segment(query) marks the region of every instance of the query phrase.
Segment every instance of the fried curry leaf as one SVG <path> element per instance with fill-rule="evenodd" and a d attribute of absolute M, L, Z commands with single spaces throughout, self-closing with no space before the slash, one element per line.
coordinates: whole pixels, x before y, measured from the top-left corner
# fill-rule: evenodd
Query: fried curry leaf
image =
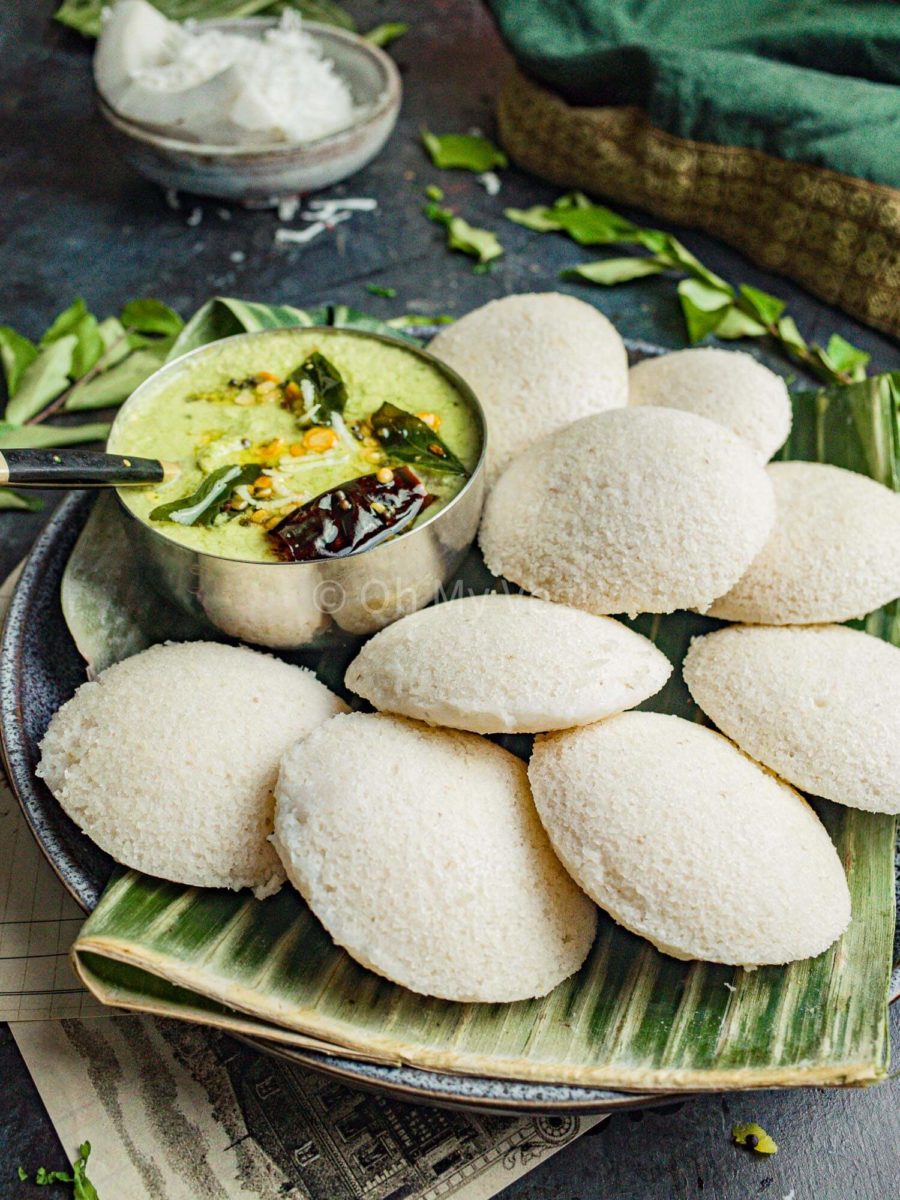
<path fill-rule="evenodd" d="M 326 424 L 334 413 L 342 414 L 347 398 L 347 388 L 337 367 L 318 351 L 314 351 L 289 377 L 289 383 L 295 384 L 299 390 L 299 396 L 286 395 L 286 405 L 306 422 Z"/>
<path fill-rule="evenodd" d="M 250 484 L 259 477 L 262 467 L 257 463 L 245 464 L 228 464 L 210 473 L 194 494 L 155 507 L 150 513 L 150 519 L 156 521 L 168 520 L 187 526 L 211 524 L 237 487 Z"/>
<path fill-rule="evenodd" d="M 371 418 L 373 433 L 391 460 L 417 465 L 424 470 L 435 473 L 468 475 L 467 469 L 430 426 L 419 418 L 389 402 L 384 402 Z"/>
<path fill-rule="evenodd" d="M 404 466 L 393 471 L 390 479 L 379 478 L 381 472 L 358 477 L 323 493 L 294 510 L 267 534 L 277 554 L 285 561 L 307 561 L 316 559 L 342 557 L 362 548 L 370 548 L 409 525 L 434 499 L 411 469 Z"/>

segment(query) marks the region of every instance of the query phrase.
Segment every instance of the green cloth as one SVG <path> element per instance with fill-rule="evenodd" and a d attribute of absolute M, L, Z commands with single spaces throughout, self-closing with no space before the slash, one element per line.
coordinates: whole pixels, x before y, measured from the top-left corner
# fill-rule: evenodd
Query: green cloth
<path fill-rule="evenodd" d="M 522 68 L 575 105 L 638 106 L 655 126 L 675 136 L 696 141 L 753 148 L 777 156 L 900 188 L 900 4 L 895 0 L 519 0 L 488 0 L 501 32 Z"/>

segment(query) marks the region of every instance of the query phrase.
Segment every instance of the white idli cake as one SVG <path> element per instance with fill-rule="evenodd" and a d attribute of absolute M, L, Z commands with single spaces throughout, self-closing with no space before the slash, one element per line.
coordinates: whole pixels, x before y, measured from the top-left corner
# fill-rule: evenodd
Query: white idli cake
<path fill-rule="evenodd" d="M 843 804 L 871 811 L 900 814 L 900 649 L 880 639 L 840 625 L 805 627 L 728 627 L 693 641 L 683 666 L 684 678 L 697 705 L 742 749 L 799 788 Z"/>
<path fill-rule="evenodd" d="M 280 756 L 299 736 L 347 707 L 308 671 L 247 648 L 197 642 L 154 646 L 103 671 L 94 682 L 85 683 L 53 717 L 41 745 L 42 758 L 37 770 L 66 812 L 92 840 L 121 864 L 176 882 L 202 887 L 253 888 L 261 895 L 276 889 L 285 876 L 271 842 L 274 788 Z"/>
<path fill-rule="evenodd" d="M 627 404 L 627 351 L 615 327 L 594 307 L 571 296 L 555 293 L 509 295 L 474 310 L 440 332 L 429 345 L 429 351 L 450 366 L 471 386 L 484 408 L 488 427 L 487 478 L 492 483 L 514 455 L 537 440 L 588 414 Z"/>
<path fill-rule="evenodd" d="M 631 404 L 669 407 L 695 413 L 729 428 L 749 443 L 765 463 L 782 446 L 790 431 L 792 420 L 792 407 L 784 380 L 747 353 L 713 348 L 693 348 L 647 358 L 633 366 L 629 373 L 629 400 Z"/>
<path fill-rule="evenodd" d="M 612 619 L 522 595 L 488 594 L 446 602 L 407 617 L 372 637 L 348 668 L 344 683 L 379 709 L 441 725 L 485 734 L 541 732 L 586 724 L 635 706 L 661 689 L 671 673 L 671 664 L 652 642 Z"/>
<path fill-rule="evenodd" d="M 775 517 L 772 486 L 754 451 L 731 431 L 692 413 L 657 407 L 631 407 L 586 417 L 528 449 L 509 466 L 488 497 L 479 537 L 487 568 L 540 597 L 600 614 L 653 612 L 662 614 L 681 608 L 705 609 L 741 576 L 767 540 Z"/>
<path fill-rule="evenodd" d="M 830 465 L 797 461 L 772 463 L 767 469 L 775 491 L 777 514 L 774 530 L 766 545 L 740 580 L 709 609 L 710 615 L 744 623 L 781 625 L 841 622 L 863 616 L 900 596 L 900 495 L 866 476 Z"/>
<path fill-rule="evenodd" d="M 850 921 L 850 897 L 844 872 L 831 840 L 812 809 L 799 794 L 754 763 L 721 735 L 675 716 L 628 712 L 601 723 L 538 739 L 529 768 L 535 803 L 557 853 L 584 890 L 618 922 L 672 956 L 746 966 L 786 963 L 820 954 L 834 942 Z"/>
<path fill-rule="evenodd" d="M 416 992 L 456 1001 L 502 1002 L 543 996 L 580 967 L 592 944 L 596 923 L 595 907 L 568 877 L 553 852 L 532 804 L 525 765 L 507 751 L 475 735 L 432 728 L 385 714 L 353 714 L 334 718 L 295 745 L 283 759 L 276 791 L 275 840 L 288 876 L 333 938 L 364 966 Z"/>

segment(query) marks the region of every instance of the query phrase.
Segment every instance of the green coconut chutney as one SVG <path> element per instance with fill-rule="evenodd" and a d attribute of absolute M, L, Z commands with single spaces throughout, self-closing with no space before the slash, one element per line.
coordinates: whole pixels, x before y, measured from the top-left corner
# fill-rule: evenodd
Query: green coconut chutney
<path fill-rule="evenodd" d="M 370 338 L 310 329 L 282 330 L 224 343 L 173 370 L 124 406 L 108 442 L 110 452 L 179 462 L 182 473 L 166 484 L 120 492 L 125 504 L 141 520 L 165 536 L 194 549 L 222 557 L 254 561 L 278 559 L 267 531 L 298 506 L 341 484 L 392 465 L 391 451 L 374 437 L 370 419 L 386 402 L 425 421 L 450 453 L 464 465 L 466 474 L 427 469 L 427 463 L 412 466 L 435 499 L 419 519 L 426 519 L 457 494 L 476 465 L 481 448 L 481 434 L 472 411 L 451 381 L 436 367 L 409 350 Z M 229 465 L 260 463 L 265 474 L 255 483 L 237 488 L 210 524 L 181 525 L 175 520 L 150 517 L 163 506 L 193 495 L 213 472 Z M 316 404 L 308 384 L 288 386 L 302 364 L 317 352 L 337 369 L 346 390 L 342 411 L 332 415 Z"/>

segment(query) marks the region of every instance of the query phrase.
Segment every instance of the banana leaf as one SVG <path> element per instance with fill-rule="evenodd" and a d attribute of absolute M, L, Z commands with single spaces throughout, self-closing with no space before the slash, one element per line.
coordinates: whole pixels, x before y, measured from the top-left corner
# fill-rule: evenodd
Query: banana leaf
<path fill-rule="evenodd" d="M 258 1034 L 274 1041 L 391 1064 L 510 1078 L 660 1091 L 871 1083 L 885 1076 L 888 1063 L 887 1000 L 894 926 L 894 818 L 814 801 L 847 870 L 853 909 L 851 925 L 836 945 L 816 959 L 753 971 L 670 959 L 602 914 L 597 941 L 583 969 L 544 999 L 508 1005 L 463 1005 L 419 997 L 370 973 L 337 948 L 296 892 L 289 888 L 264 901 L 224 891 L 187 888 L 127 871 L 112 883 L 72 948 L 75 967 L 90 990 L 105 1003 Z M 856 385 L 794 394 L 794 429 L 782 457 L 834 462 L 900 488 L 900 425 L 895 377 L 883 376 Z M 650 636 L 677 665 L 692 637 L 718 624 L 694 613 L 640 617 L 630 624 Z M 702 721 L 677 672 L 664 690 L 643 707 Z M 900 613 L 895 603 L 867 618 L 867 631 L 900 645 Z M 461 570 L 463 586 L 479 592 L 493 586 L 476 551 Z M 66 614 L 76 631 L 93 620 L 74 604 Z M 108 659 L 134 651 L 113 636 L 104 647 Z M 528 756 L 529 738 L 509 738 L 509 748 Z M 219 300 L 215 328 L 236 315 Z M 184 331 L 191 339 L 207 333 L 195 318 Z M 107 635 L 119 626 L 105 613 Z"/>
<path fill-rule="evenodd" d="M 298 326 L 328 326 L 374 332 L 420 345 L 424 340 L 407 332 L 402 318 L 395 323 L 383 321 L 347 306 L 330 304 L 307 310 L 285 305 L 271 305 L 217 296 L 203 305 L 185 325 L 169 351 L 168 362 L 190 351 L 220 339 L 242 333 Z"/>

